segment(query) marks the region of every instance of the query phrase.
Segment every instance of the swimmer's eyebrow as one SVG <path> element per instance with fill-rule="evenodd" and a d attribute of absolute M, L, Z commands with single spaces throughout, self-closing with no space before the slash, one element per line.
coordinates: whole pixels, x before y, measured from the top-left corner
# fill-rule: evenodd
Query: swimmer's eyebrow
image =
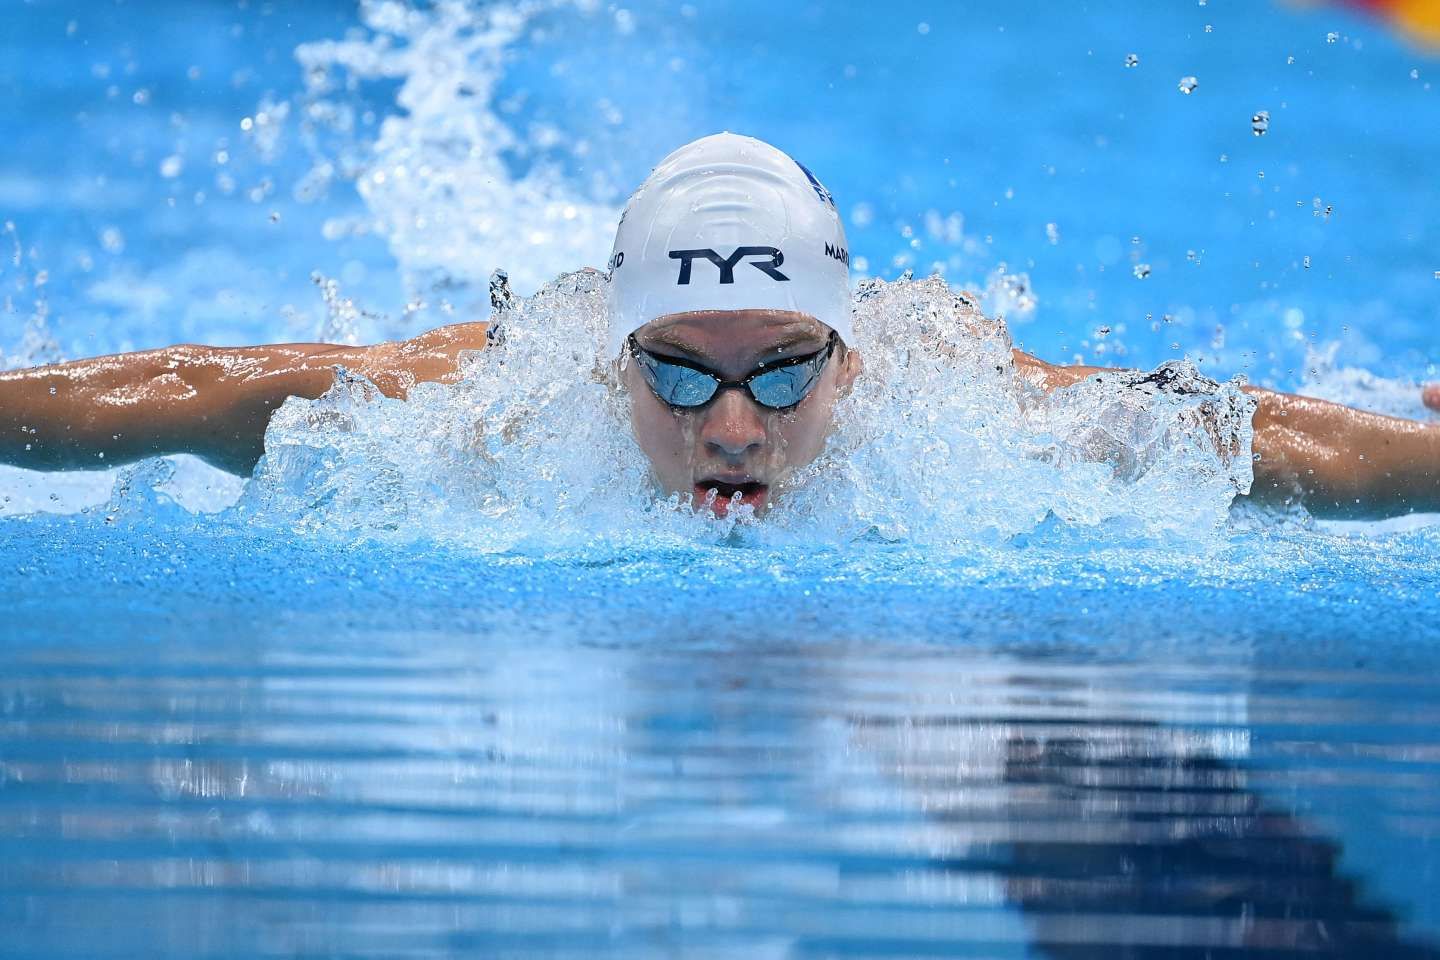
<path fill-rule="evenodd" d="M 780 330 L 775 338 L 767 343 L 761 352 L 762 356 L 769 356 L 786 350 L 800 344 L 812 345 L 817 349 L 822 349 L 825 337 L 819 329 L 810 325 L 791 325 Z M 704 347 L 685 337 L 681 332 L 672 330 L 660 330 L 646 337 L 651 346 L 668 347 L 692 359 L 715 367 L 719 367 L 720 361 Z"/>
<path fill-rule="evenodd" d="M 821 330 L 808 326 L 803 327 L 793 327 L 783 332 L 769 344 L 766 352 L 781 352 L 792 347 L 802 344 L 811 345 L 819 349 L 823 348 L 825 337 Z"/>
<path fill-rule="evenodd" d="M 712 364 L 719 364 L 718 360 L 707 350 L 675 331 L 660 331 L 645 337 L 654 346 L 664 346 L 672 349 L 691 358 Z"/>

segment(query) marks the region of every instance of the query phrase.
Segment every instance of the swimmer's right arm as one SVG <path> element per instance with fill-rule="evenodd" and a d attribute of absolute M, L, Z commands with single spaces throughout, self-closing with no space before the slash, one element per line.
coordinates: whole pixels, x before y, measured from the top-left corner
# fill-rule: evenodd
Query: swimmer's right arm
<path fill-rule="evenodd" d="M 408 340 L 364 346 L 300 343 L 231 348 L 182 345 L 0 373 L 0 463 L 38 470 L 99 469 L 154 456 L 189 452 L 226 471 L 248 476 L 263 452 L 264 433 L 271 414 L 290 396 L 316 399 L 334 383 L 334 367 L 340 365 L 371 380 L 384 395 L 401 399 L 418 382 L 453 382 L 459 378 L 459 353 L 485 348 L 485 323 L 467 323 L 442 327 Z"/>

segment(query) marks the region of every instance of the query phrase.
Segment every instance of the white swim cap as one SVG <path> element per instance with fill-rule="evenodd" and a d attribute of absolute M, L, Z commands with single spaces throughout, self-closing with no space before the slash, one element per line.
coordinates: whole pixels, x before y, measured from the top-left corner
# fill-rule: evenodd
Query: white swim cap
<path fill-rule="evenodd" d="M 621 217 L 609 266 L 609 356 L 618 356 L 629 334 L 661 316 L 692 311 L 756 309 L 788 310 L 810 315 L 833 328 L 847 345 L 854 346 L 846 237 L 831 195 L 809 170 L 775 147 L 753 138 L 724 133 L 689 142 L 662 160 L 628 202 Z"/>

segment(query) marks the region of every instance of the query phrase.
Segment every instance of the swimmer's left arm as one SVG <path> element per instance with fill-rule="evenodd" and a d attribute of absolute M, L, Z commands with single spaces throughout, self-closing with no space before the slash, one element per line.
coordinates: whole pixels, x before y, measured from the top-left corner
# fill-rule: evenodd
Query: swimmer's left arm
<path fill-rule="evenodd" d="M 1247 386 L 1242 389 L 1258 401 L 1253 420 L 1254 482 L 1250 496 L 1262 501 L 1278 503 L 1298 499 L 1314 515 L 1350 518 L 1373 518 L 1415 512 L 1440 511 L 1440 426 L 1371 413 L 1322 400 Z M 1068 386 L 1107 368 L 1052 365 L 1017 350 L 1013 355 L 1020 375 L 1046 391 Z"/>

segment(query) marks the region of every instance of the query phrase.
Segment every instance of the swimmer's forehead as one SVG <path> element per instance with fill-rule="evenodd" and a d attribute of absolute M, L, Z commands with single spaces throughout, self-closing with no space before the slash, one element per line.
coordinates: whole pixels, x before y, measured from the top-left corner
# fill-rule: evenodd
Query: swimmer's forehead
<path fill-rule="evenodd" d="M 775 354 L 799 347 L 821 348 L 831 330 L 813 317 L 796 312 L 772 310 L 743 310 L 739 311 L 698 311 L 669 315 L 651 322 L 636 332 L 637 341 L 648 347 L 667 347 L 699 359 L 720 362 L 731 360 L 738 354 L 755 355 Z"/>

